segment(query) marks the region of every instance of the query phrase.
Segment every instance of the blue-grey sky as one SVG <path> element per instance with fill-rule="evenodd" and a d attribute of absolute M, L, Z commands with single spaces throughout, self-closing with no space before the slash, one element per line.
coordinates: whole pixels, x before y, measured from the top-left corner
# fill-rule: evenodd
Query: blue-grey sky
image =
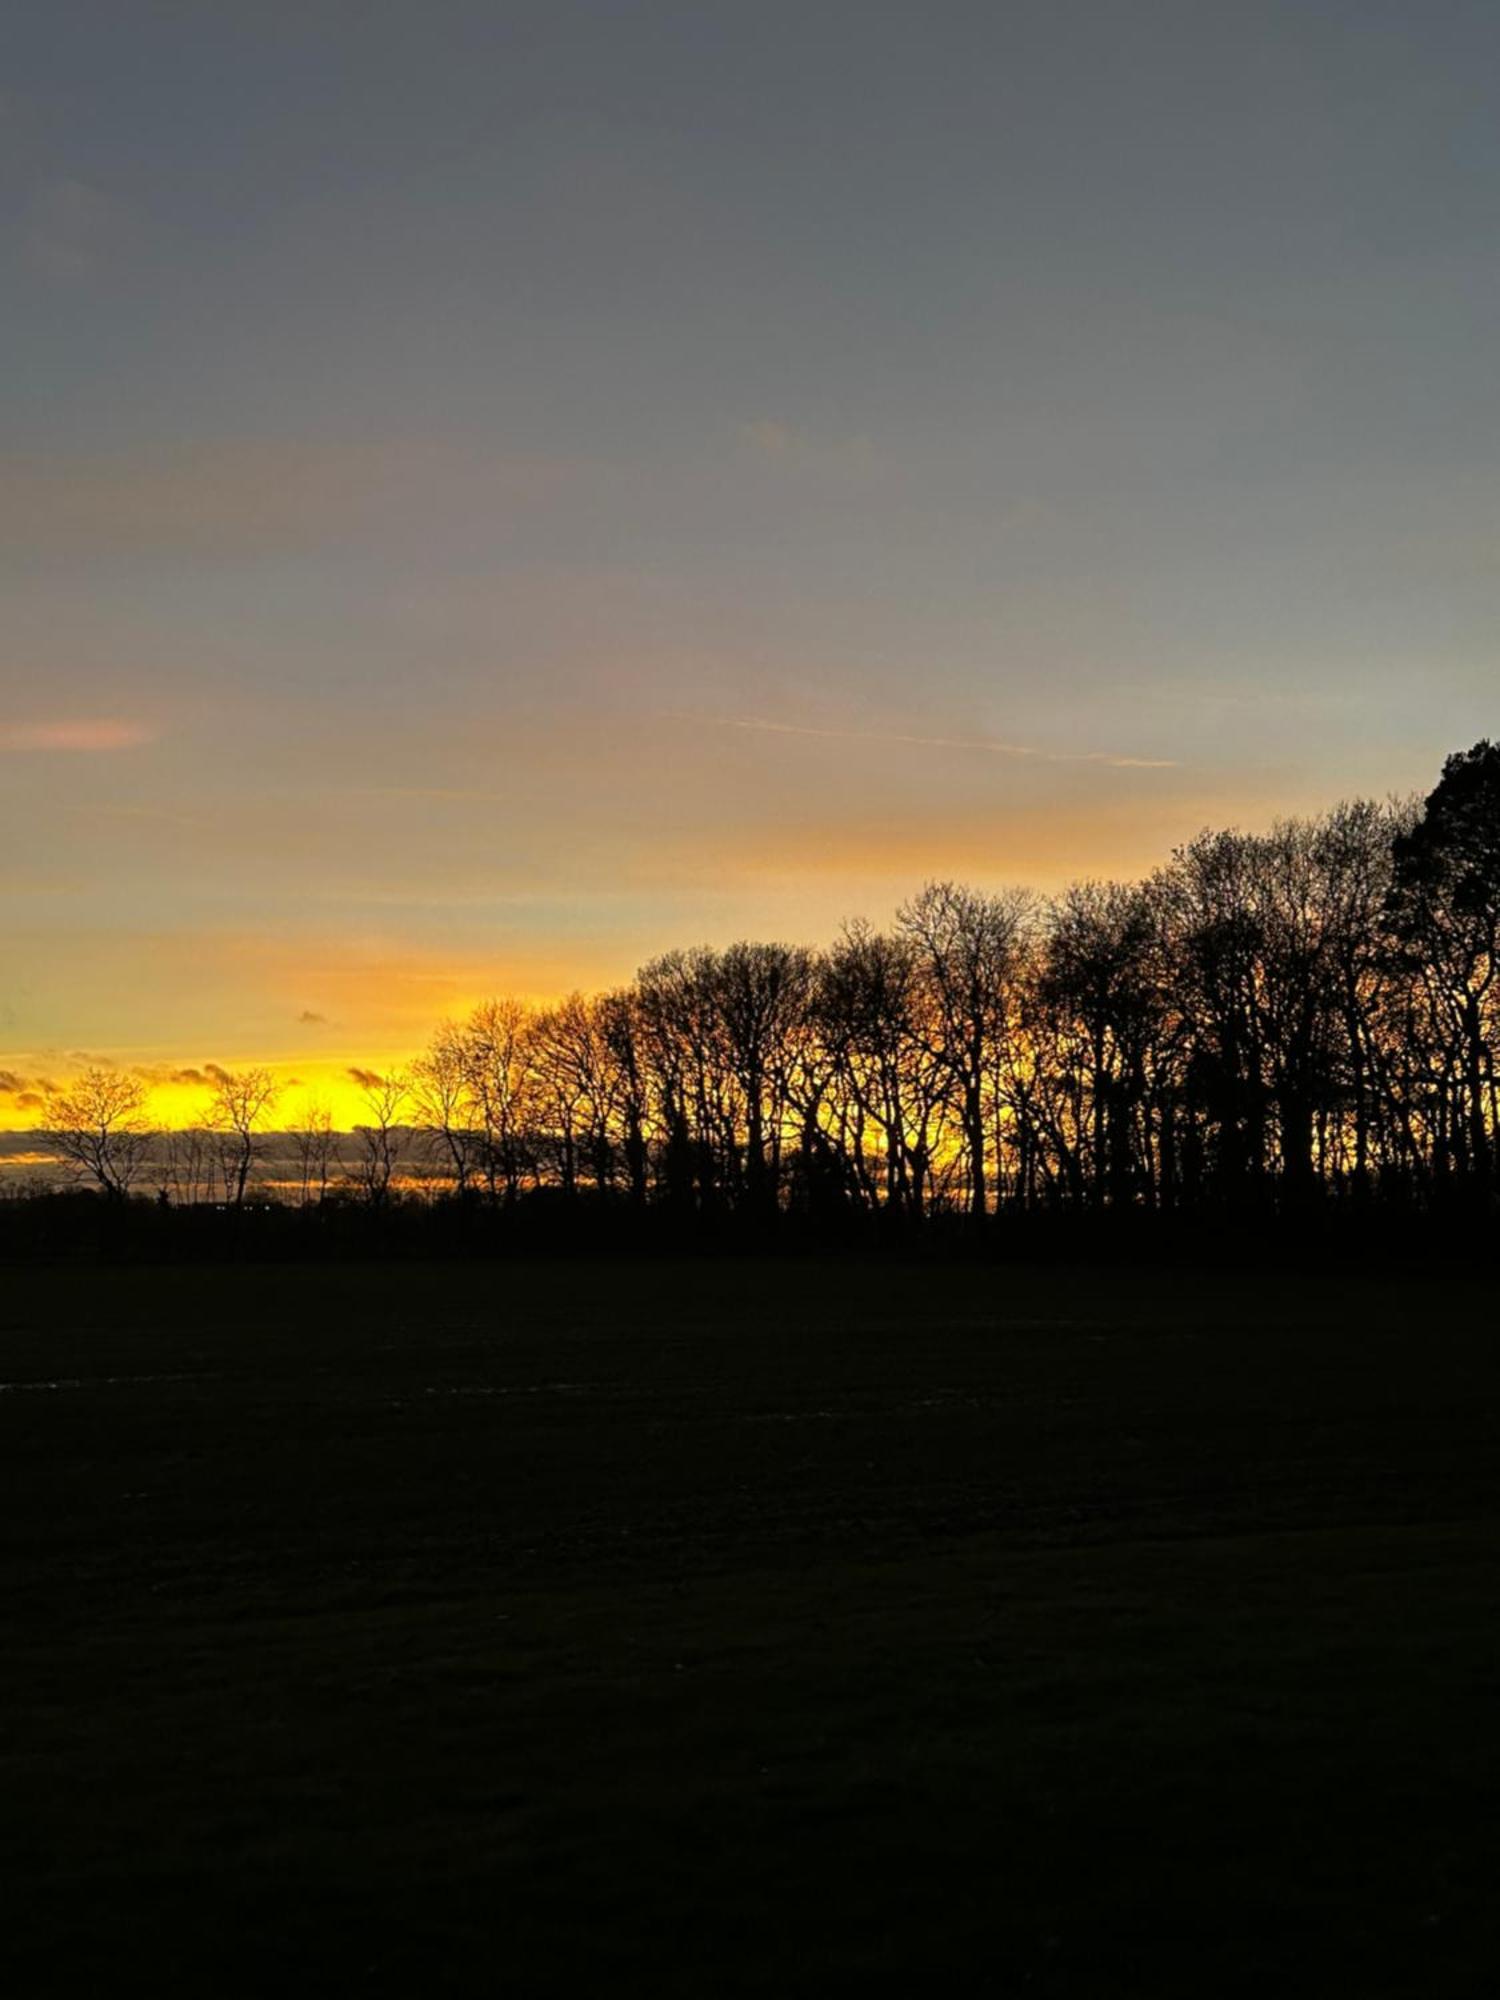
<path fill-rule="evenodd" d="M 9 11 L 0 84 L 0 579 L 0 897 L 13 946 L 0 973 L 0 1057 L 82 1049 L 308 1060 L 405 1048 L 443 1008 L 502 983 L 539 992 L 621 976 L 658 946 L 748 932 L 812 937 L 943 872 L 991 882 L 1141 871 L 1208 819 L 1255 824 L 1344 795 L 1424 786 L 1445 751 L 1494 730 L 1500 604 L 1500 118 L 1500 12 L 1481 4 L 1104 4 L 513 4 L 19 3 Z"/>

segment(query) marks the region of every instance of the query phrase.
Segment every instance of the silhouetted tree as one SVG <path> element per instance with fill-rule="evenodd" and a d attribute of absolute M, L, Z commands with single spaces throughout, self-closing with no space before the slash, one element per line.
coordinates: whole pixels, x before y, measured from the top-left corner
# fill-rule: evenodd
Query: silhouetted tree
<path fill-rule="evenodd" d="M 1070 1115 L 1052 1123 L 1066 1166 L 1065 1179 L 1075 1198 L 1119 1205 L 1157 1190 L 1161 1139 L 1159 1120 L 1165 1108 L 1165 1094 L 1152 1088 L 1164 1082 L 1170 1059 L 1164 1046 L 1167 1002 L 1158 949 L 1157 910 L 1152 896 L 1140 888 L 1090 882 L 1070 888 L 1050 910 L 1039 974 L 1039 997 L 1050 1022 L 1049 1068 L 1068 1080 L 1064 1092 Z"/>
<path fill-rule="evenodd" d="M 981 1219 L 1039 1210 L 1222 1207 L 1232 1213 L 1370 1199 L 1420 1201 L 1452 1186 L 1494 1200 L 1500 1132 L 1500 748 L 1485 741 L 1450 760 L 1422 806 L 1356 801 L 1258 833 L 1205 830 L 1142 884 L 1078 883 L 1043 908 L 1028 894 L 933 882 L 900 908 L 889 931 L 850 923 L 825 953 L 756 940 L 659 954 L 625 987 L 540 1008 L 500 997 L 439 1028 L 408 1079 L 361 1072 L 371 1116 L 359 1128 L 356 1185 L 374 1206 L 390 1197 L 410 1107 L 438 1183 L 512 1207 L 543 1186 L 688 1216 L 767 1219 L 786 1206 L 842 1224 L 862 1212 L 902 1228 L 943 1212 Z M 138 1177 L 146 1152 L 142 1084 L 120 1071 L 92 1069 L 48 1103 L 54 1148 L 81 1176 L 118 1195 Z M 214 1113 L 226 1198 L 243 1203 L 275 1085 L 265 1069 L 214 1072 Z M 194 1201 L 209 1177 L 202 1135 L 174 1134 L 161 1151 L 161 1188 Z M 327 1189 L 333 1134 L 325 1113 L 294 1136 L 304 1203 Z"/>
<path fill-rule="evenodd" d="M 303 1207 L 326 1201 L 331 1177 L 339 1165 L 337 1139 L 329 1106 L 310 1095 L 305 1102 L 299 1119 L 291 1134 L 299 1171 L 299 1199 Z"/>
<path fill-rule="evenodd" d="M 469 1097 L 480 1142 L 481 1168 L 490 1199 L 513 1204 L 520 1190 L 528 1138 L 530 1009 L 521 1001 L 504 997 L 480 1004 L 463 1023 L 461 1044 Z"/>
<path fill-rule="evenodd" d="M 239 1071 L 217 1068 L 211 1071 L 213 1082 L 206 1118 L 210 1128 L 221 1135 L 221 1159 L 226 1198 L 235 1208 L 243 1205 L 250 1175 L 259 1153 L 257 1136 L 260 1125 L 279 1093 L 273 1074 L 265 1067 L 252 1067 Z"/>
<path fill-rule="evenodd" d="M 353 1128 L 357 1147 L 352 1177 L 363 1200 L 373 1208 L 383 1208 L 388 1202 L 406 1135 L 399 1122 L 410 1095 L 409 1080 L 403 1071 L 394 1070 L 385 1074 L 365 1073 L 362 1080 L 362 1094 L 367 1117 Z"/>
<path fill-rule="evenodd" d="M 475 1089 L 475 1064 L 472 1040 L 463 1027 L 446 1021 L 435 1031 L 426 1051 L 411 1065 L 412 1114 L 435 1156 L 451 1172 L 454 1188 L 460 1199 L 466 1197 L 483 1148 L 482 1117 Z"/>
<path fill-rule="evenodd" d="M 150 1154 L 152 1135 L 144 1116 L 148 1093 L 143 1081 L 127 1072 L 97 1065 L 85 1068 L 66 1086 L 50 1092 L 45 1098 L 42 1116 L 42 1137 L 78 1178 L 93 1183 L 102 1194 L 115 1199 L 123 1198 L 141 1175 Z"/>
<path fill-rule="evenodd" d="M 949 1068 L 939 1047 L 918 946 L 909 936 L 877 932 L 859 922 L 850 924 L 823 961 L 814 1004 L 819 1030 L 828 1058 L 828 1079 L 822 1095 L 821 1128 L 842 1155 L 863 1204 L 914 1222 L 926 1212 L 935 1162 L 941 1157 L 947 1122 Z"/>
<path fill-rule="evenodd" d="M 160 1188 L 165 1198 L 185 1207 L 211 1198 L 216 1184 L 216 1135 L 196 1126 L 162 1132 L 156 1148 Z"/>
<path fill-rule="evenodd" d="M 1496 1091 L 1496 1047 L 1500 1011 L 1500 746 L 1483 739 L 1470 750 L 1449 757 L 1415 824 L 1396 838 L 1388 909 L 1391 928 L 1404 967 L 1420 991 L 1436 1060 L 1431 1075 L 1440 1172 L 1450 1167 L 1488 1185 L 1493 1175 L 1493 1137 L 1500 1115 Z"/>
<path fill-rule="evenodd" d="M 608 1128 L 616 1129 L 630 1203 L 638 1210 L 646 1205 L 649 1183 L 649 1156 L 647 1130 L 649 1111 L 648 1087 L 641 1029 L 641 1012 L 636 991 L 628 988 L 605 993 L 596 1003 L 602 1057 L 610 1080 L 604 1115 Z"/>
<path fill-rule="evenodd" d="M 1000 1048 L 1014 1025 L 1016 990 L 1020 984 L 1035 913 L 1034 899 L 1024 890 L 989 896 L 948 882 L 931 883 L 897 912 L 897 931 L 914 945 L 922 988 L 922 1012 L 930 1038 L 930 1054 L 951 1083 L 954 1112 L 966 1152 L 968 1204 L 971 1217 L 982 1218 L 988 1213 L 992 1123 L 997 1103 L 994 1087 Z"/>

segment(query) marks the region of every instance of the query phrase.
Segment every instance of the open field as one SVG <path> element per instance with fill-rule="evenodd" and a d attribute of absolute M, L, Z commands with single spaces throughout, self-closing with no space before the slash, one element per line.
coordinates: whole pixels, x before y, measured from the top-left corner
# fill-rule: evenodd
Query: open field
<path fill-rule="evenodd" d="M 0 1299 L 0 1446 L 6 1463 L 2 1975 L 7 1993 L 571 1990 L 684 1996 L 870 1989 L 1074 1994 L 1477 1994 L 1494 1981 L 1500 1782 L 1500 1352 L 1490 1287 L 896 1266 L 676 1264 L 8 1273 Z"/>

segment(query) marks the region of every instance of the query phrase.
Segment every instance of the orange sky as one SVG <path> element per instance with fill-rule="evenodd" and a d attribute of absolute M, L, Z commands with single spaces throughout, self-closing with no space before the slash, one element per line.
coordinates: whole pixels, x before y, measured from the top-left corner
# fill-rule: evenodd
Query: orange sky
<path fill-rule="evenodd" d="M 0 1124 L 27 1116 L 30 1086 L 96 1056 L 155 1070 L 261 1061 L 332 1092 L 344 1070 L 409 1056 L 441 1018 L 496 990 L 544 997 L 622 979 L 662 948 L 754 936 L 821 942 L 850 914 L 881 920 L 929 877 L 1058 888 L 1071 876 L 1140 874 L 1207 823 L 1255 826 L 1347 797 L 1427 789 L 1447 752 L 1495 732 L 1496 528 L 1494 9 L 1454 10 L 1442 33 L 1354 6 L 1071 8 L 800 6 L 659 9 L 450 5 L 364 9 L 355 35 L 334 8 L 130 8 L 27 8 L 5 46 L 5 359 L 0 400 L 0 1069 L 28 1083 L 0 1100 Z"/>
<path fill-rule="evenodd" d="M 772 825 L 703 810 L 713 773 L 683 795 L 699 801 L 699 826 L 678 834 L 651 824 L 649 800 L 614 844 L 583 840 L 565 866 L 554 861 L 532 888 L 485 855 L 470 814 L 486 809 L 454 786 L 436 800 L 439 843 L 453 843 L 453 867 L 433 870 L 430 896 L 404 881 L 399 837 L 378 863 L 395 880 L 387 908 L 367 899 L 356 927 L 331 894 L 285 897 L 297 919 L 262 929 L 67 925 L 67 891 L 47 899 L 51 921 L 12 934 L 26 965 L 33 1018 L 62 1030 L 0 1050 L 0 1124 L 23 1130 L 37 1123 L 39 1088 L 92 1060 L 122 1064 L 153 1080 L 152 1116 L 177 1125 L 200 1117 L 208 1087 L 189 1075 L 210 1063 L 269 1065 L 283 1085 L 277 1117 L 292 1118 L 314 1097 L 346 1125 L 359 1117 L 361 1098 L 351 1068 L 384 1070 L 411 1060 L 439 1022 L 500 991 L 541 1000 L 626 980 L 645 959 L 670 945 L 754 935 L 823 942 L 854 914 L 882 920 L 925 879 L 948 875 L 990 886 L 1022 881 L 1047 892 L 1085 874 L 1143 874 L 1200 826 L 1226 812 L 1243 824 L 1265 824 L 1287 805 L 1316 806 L 1293 789 L 1228 798 L 1199 790 L 1180 769 L 1020 763 L 1040 794 L 1030 805 L 963 803 L 982 749 L 855 744 L 857 769 L 837 776 L 838 811 L 789 806 Z M 814 767 L 844 754 L 838 739 L 728 730 L 710 735 L 713 749 L 784 784 L 787 755 Z M 903 760 L 914 755 L 950 764 L 952 805 L 915 810 L 900 794 Z M 288 829 L 272 847 L 277 870 L 285 867 L 292 843 Z M 204 846 L 214 867 L 231 865 L 211 833 Z M 158 839 L 158 821 L 145 819 L 143 840 Z"/>

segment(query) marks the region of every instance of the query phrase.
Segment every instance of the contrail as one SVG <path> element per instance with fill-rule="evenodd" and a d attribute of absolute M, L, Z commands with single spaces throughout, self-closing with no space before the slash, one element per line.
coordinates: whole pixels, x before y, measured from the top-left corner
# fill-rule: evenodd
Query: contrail
<path fill-rule="evenodd" d="M 745 731 L 825 739 L 976 751 L 1004 757 L 1053 763 L 1086 762 L 1121 768 L 1161 769 L 1177 767 L 1177 760 L 1120 755 L 1103 751 L 1071 752 L 1052 751 L 998 739 L 939 736 L 875 730 L 854 730 L 794 725 L 750 717 L 704 717 L 713 726 Z"/>

